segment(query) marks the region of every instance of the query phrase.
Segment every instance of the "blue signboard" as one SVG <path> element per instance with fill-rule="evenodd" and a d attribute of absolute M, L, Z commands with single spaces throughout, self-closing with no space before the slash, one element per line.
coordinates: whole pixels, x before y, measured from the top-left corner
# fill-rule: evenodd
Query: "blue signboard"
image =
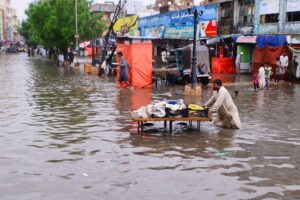
<path fill-rule="evenodd" d="M 194 20 L 193 13 L 189 13 L 188 9 L 184 9 L 186 10 L 174 11 L 162 14 L 145 17 L 139 19 L 139 26 L 141 30 L 141 36 L 148 37 L 172 38 L 193 38 L 193 28 Z M 198 13 L 202 13 L 202 15 L 198 17 L 199 24 L 204 21 L 216 20 L 217 16 L 217 4 L 210 4 L 208 5 L 198 6 L 191 9 L 197 9 Z M 178 31 L 179 33 L 175 32 Z"/>

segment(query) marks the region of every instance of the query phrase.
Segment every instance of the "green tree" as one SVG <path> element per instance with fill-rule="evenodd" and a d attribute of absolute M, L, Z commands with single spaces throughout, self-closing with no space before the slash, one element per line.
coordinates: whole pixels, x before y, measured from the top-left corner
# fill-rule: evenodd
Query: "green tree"
<path fill-rule="evenodd" d="M 26 11 L 27 19 L 22 22 L 22 26 L 19 30 L 21 35 L 25 37 L 29 45 L 34 45 L 39 44 L 52 49 L 58 49 L 63 52 L 66 52 L 67 48 L 73 46 L 75 43 L 75 0 L 37 0 L 32 3 Z M 81 41 L 89 39 L 92 39 L 92 34 L 95 30 L 97 35 L 101 35 L 105 27 L 104 23 L 101 19 L 103 14 L 92 15 L 89 11 L 89 6 L 91 2 L 87 0 L 78 0 L 78 31 Z"/>

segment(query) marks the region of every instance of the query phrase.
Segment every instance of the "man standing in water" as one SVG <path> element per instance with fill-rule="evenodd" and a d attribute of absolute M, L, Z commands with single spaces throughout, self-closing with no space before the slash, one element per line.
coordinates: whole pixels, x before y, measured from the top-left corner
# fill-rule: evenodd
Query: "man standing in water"
<path fill-rule="evenodd" d="M 296 79 L 296 75 L 298 64 L 297 60 L 297 56 L 294 56 L 289 69 L 289 78 L 292 84 L 294 84 Z"/>
<path fill-rule="evenodd" d="M 206 107 L 211 107 L 211 113 L 216 113 L 218 114 L 216 120 L 213 122 L 218 126 L 234 129 L 240 129 L 241 125 L 238 110 L 232 99 L 232 98 L 227 90 L 223 85 L 222 87 L 222 81 L 218 79 L 217 79 L 213 81 L 213 88 L 214 92 L 212 96 L 204 105 Z"/>
<path fill-rule="evenodd" d="M 117 55 L 120 60 L 119 63 L 120 68 L 119 81 L 122 86 L 122 84 L 123 82 L 130 86 L 132 89 L 133 87 L 129 82 L 129 78 L 128 71 L 130 67 L 130 66 L 127 61 L 120 50 L 119 52 L 118 50 Z"/>
<path fill-rule="evenodd" d="M 282 69 L 282 77 L 284 75 L 288 67 L 289 63 L 289 58 L 284 51 L 283 55 L 280 56 L 280 61 Z"/>

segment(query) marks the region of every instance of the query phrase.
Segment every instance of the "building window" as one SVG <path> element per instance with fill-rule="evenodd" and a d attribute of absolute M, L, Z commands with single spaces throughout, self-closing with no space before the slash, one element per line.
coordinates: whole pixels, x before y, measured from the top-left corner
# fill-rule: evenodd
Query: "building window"
<path fill-rule="evenodd" d="M 275 14 L 271 14 L 261 15 L 260 18 L 260 23 L 264 24 L 265 23 L 276 23 L 278 22 L 279 14 L 277 13 Z"/>
<path fill-rule="evenodd" d="M 286 21 L 289 22 L 300 21 L 300 11 L 296 11 L 298 12 L 287 12 L 287 14 Z"/>
<path fill-rule="evenodd" d="M 254 20 L 255 5 L 254 0 L 242 0 L 244 1 L 240 1 L 239 19 L 239 24 L 243 25 L 252 24 L 253 24 Z"/>
<path fill-rule="evenodd" d="M 224 26 L 232 25 L 232 15 L 233 11 L 231 2 L 227 2 L 229 3 L 225 3 L 221 4 L 220 9 L 220 16 L 221 14 L 220 18 L 219 25 Z"/>

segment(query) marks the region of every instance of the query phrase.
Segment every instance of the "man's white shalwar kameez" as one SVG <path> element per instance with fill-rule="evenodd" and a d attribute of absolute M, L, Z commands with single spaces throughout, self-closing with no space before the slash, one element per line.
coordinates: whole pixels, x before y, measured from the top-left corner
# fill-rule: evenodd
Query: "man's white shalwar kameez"
<path fill-rule="evenodd" d="M 211 111 L 212 112 L 216 112 L 218 113 L 217 117 L 214 122 L 217 126 L 221 126 L 226 128 L 239 129 L 241 128 L 241 125 L 238 110 L 236 106 L 233 101 L 231 96 L 225 87 L 221 86 L 219 90 L 220 91 L 214 91 L 214 93 L 212 97 L 206 102 L 204 106 L 208 107 L 212 106 Z"/>
<path fill-rule="evenodd" d="M 259 78 L 259 88 L 262 89 L 264 88 L 266 84 L 265 77 L 265 71 L 264 67 L 260 67 L 259 70 L 258 74 Z"/>

